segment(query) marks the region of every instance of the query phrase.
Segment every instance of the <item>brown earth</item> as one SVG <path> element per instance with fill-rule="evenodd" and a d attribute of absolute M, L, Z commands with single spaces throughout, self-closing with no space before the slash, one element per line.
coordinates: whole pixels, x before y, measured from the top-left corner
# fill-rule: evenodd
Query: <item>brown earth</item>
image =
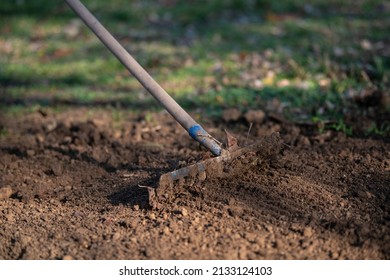
<path fill-rule="evenodd" d="M 78 108 L 61 112 L 41 111 L 17 118 L 1 117 L 1 126 L 8 132 L 0 137 L 0 259 L 327 259 L 390 259 L 390 145 L 387 139 L 350 138 L 341 133 L 329 131 L 319 134 L 309 127 L 293 125 L 269 118 L 252 128 L 249 138 L 245 140 L 248 128 L 244 121 L 217 123 L 209 120 L 203 125 L 219 139 L 223 139 L 224 127 L 239 137 L 240 142 L 250 143 L 273 133 L 279 131 L 284 144 L 265 156 L 237 160 L 220 178 L 207 178 L 196 192 L 182 188 L 158 209 L 149 208 L 147 189 L 140 186 L 153 186 L 162 174 L 202 159 L 207 155 L 166 113 L 157 113 L 146 118 L 129 114 L 119 121 L 114 119 L 107 109 L 93 112 Z"/>

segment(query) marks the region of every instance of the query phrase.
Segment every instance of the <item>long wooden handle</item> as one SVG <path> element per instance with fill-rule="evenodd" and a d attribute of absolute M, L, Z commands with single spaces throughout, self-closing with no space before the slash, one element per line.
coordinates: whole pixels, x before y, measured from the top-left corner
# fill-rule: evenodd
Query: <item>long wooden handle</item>
<path fill-rule="evenodd" d="M 195 140 L 196 140 L 217 156 L 221 154 L 222 149 L 215 139 L 211 136 L 198 124 L 146 71 L 124 48 L 92 14 L 79 0 L 65 0 L 67 3 L 74 11 L 96 35 L 102 42 L 117 58 L 136 78 L 151 95 L 184 127 Z"/>

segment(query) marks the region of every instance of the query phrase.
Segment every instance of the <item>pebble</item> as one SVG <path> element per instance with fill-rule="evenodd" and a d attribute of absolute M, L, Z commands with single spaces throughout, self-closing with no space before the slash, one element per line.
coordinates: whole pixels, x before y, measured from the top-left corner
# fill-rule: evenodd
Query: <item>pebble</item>
<path fill-rule="evenodd" d="M 156 215 L 153 213 L 152 212 L 149 216 L 149 217 L 151 220 L 155 220 L 156 219 Z"/>
<path fill-rule="evenodd" d="M 241 239 L 241 235 L 239 233 L 235 233 L 233 236 L 234 239 Z"/>
<path fill-rule="evenodd" d="M 163 230 L 164 234 L 169 235 L 170 233 L 170 231 L 169 227 L 165 227 Z"/>
<path fill-rule="evenodd" d="M 133 208 L 136 212 L 137 211 L 140 209 L 139 205 L 134 205 Z"/>
<path fill-rule="evenodd" d="M 255 242 L 256 236 L 256 234 L 254 233 L 247 233 L 246 232 L 245 237 L 249 242 Z"/>
<path fill-rule="evenodd" d="M 194 217 L 196 218 L 192 220 L 192 224 L 195 225 L 199 223 L 200 221 L 199 217 Z"/>
<path fill-rule="evenodd" d="M 50 132 L 54 130 L 57 126 L 57 122 L 54 120 L 52 120 L 48 122 L 44 127 L 46 131 L 46 132 Z"/>
<path fill-rule="evenodd" d="M 300 143 L 305 146 L 310 146 L 311 144 L 311 143 L 308 137 L 304 136 L 302 136 L 301 138 L 300 136 L 299 143 Z"/>
<path fill-rule="evenodd" d="M 35 155 L 35 151 L 31 149 L 28 149 L 26 152 L 27 156 L 29 156 L 30 157 Z"/>
<path fill-rule="evenodd" d="M 12 222 L 15 221 L 14 215 L 11 213 L 10 213 L 5 216 L 5 217 L 8 222 Z"/>
<path fill-rule="evenodd" d="M 265 246 L 266 240 L 265 242 L 265 237 L 261 236 L 257 236 L 257 239 L 256 237 L 255 243 L 262 248 L 266 247 Z"/>
<path fill-rule="evenodd" d="M 11 187 L 5 187 L 0 189 L 0 200 L 5 200 L 7 199 L 12 195 L 13 191 Z"/>
<path fill-rule="evenodd" d="M 38 134 L 36 135 L 36 139 L 39 143 L 43 143 L 44 141 L 45 140 L 43 135 L 42 134 Z"/>
<path fill-rule="evenodd" d="M 64 173 L 64 169 L 62 165 L 63 164 L 58 163 L 53 165 L 52 165 L 51 169 L 54 175 L 56 176 L 60 176 Z"/>
<path fill-rule="evenodd" d="M 242 246 L 239 250 L 238 254 L 238 258 L 243 260 L 246 259 L 247 259 L 247 254 L 248 252 L 246 248 Z"/>
<path fill-rule="evenodd" d="M 21 245 L 25 247 L 31 242 L 31 237 L 26 235 L 22 235 L 20 238 Z"/>
<path fill-rule="evenodd" d="M 114 138 L 117 139 L 121 138 L 122 134 L 121 131 L 117 130 L 116 130 L 113 135 Z"/>
<path fill-rule="evenodd" d="M 138 225 L 138 221 L 135 219 L 133 220 L 132 220 L 130 224 L 131 228 L 135 229 L 135 227 L 136 229 Z"/>
<path fill-rule="evenodd" d="M 131 239 L 130 237 L 130 242 L 135 243 L 137 242 L 137 238 L 133 237 Z"/>
<path fill-rule="evenodd" d="M 311 237 L 313 235 L 313 231 L 311 227 L 306 227 L 304 230 L 303 235 L 306 237 Z"/>
<path fill-rule="evenodd" d="M 117 232 L 112 236 L 112 240 L 114 241 L 118 241 L 121 237 L 121 234 L 118 232 Z"/>
<path fill-rule="evenodd" d="M 181 213 L 183 217 L 184 217 L 188 216 L 188 212 L 184 207 L 181 209 Z"/>
<path fill-rule="evenodd" d="M 301 228 L 300 224 L 298 223 L 292 223 L 289 228 L 291 231 L 298 232 Z"/>
<path fill-rule="evenodd" d="M 65 255 L 63 258 L 63 260 L 74 260 L 74 258 L 73 257 L 69 255 Z"/>

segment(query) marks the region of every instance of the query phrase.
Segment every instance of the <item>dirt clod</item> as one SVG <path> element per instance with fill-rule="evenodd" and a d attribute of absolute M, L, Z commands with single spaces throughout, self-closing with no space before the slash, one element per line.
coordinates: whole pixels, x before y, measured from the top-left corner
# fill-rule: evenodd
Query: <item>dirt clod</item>
<path fill-rule="evenodd" d="M 264 111 L 260 110 L 250 110 L 244 114 L 244 116 L 245 120 L 249 123 L 257 124 L 261 124 L 264 121 L 265 117 L 266 116 Z"/>
<path fill-rule="evenodd" d="M 64 170 L 64 168 L 62 164 L 60 163 L 54 163 L 51 167 L 51 169 L 52 173 L 56 176 L 61 176 L 63 174 Z"/>
<path fill-rule="evenodd" d="M 188 213 L 187 209 L 183 207 L 182 209 L 181 207 L 181 213 L 183 217 L 189 216 L 188 215 Z"/>
<path fill-rule="evenodd" d="M 114 235 L 112 236 L 112 240 L 114 241 L 118 241 L 121 237 L 121 234 L 118 232 L 114 233 Z"/>
<path fill-rule="evenodd" d="M 164 227 L 163 231 L 165 235 L 169 235 L 170 233 L 170 231 L 169 227 Z"/>
<path fill-rule="evenodd" d="M 13 191 L 11 187 L 2 187 L 4 188 L 0 188 L 0 200 L 5 200 L 7 199 L 12 195 Z"/>
<path fill-rule="evenodd" d="M 313 231 L 311 227 L 306 227 L 304 230 L 303 235 L 308 238 L 309 238 L 313 235 Z"/>
<path fill-rule="evenodd" d="M 8 213 L 5 217 L 8 222 L 14 222 L 15 221 L 15 217 L 12 213 Z"/>
<path fill-rule="evenodd" d="M 240 110 L 236 108 L 227 108 L 229 109 L 225 109 L 222 113 L 222 119 L 226 122 L 234 122 L 240 119 L 240 118 L 242 114 Z"/>

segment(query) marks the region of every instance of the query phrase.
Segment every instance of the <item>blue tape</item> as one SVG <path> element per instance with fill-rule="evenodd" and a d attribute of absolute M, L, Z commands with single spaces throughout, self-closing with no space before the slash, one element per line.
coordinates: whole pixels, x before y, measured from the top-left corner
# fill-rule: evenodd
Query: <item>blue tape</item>
<path fill-rule="evenodd" d="M 190 136 L 211 151 L 214 155 L 218 156 L 220 155 L 222 150 L 220 146 L 199 124 L 196 124 L 191 127 L 190 127 L 188 131 Z"/>
<path fill-rule="evenodd" d="M 198 135 L 202 135 L 202 134 L 204 135 L 208 133 L 198 124 L 197 124 L 190 127 L 189 131 L 188 131 L 190 136 L 194 139 L 197 140 L 199 139 L 197 139 Z"/>

